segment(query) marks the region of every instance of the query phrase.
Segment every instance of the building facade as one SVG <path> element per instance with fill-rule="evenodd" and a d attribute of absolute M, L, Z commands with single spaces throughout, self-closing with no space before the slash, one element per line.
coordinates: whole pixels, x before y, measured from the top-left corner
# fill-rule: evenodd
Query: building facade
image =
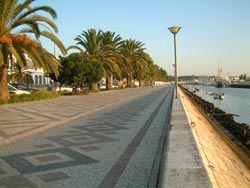
<path fill-rule="evenodd" d="M 31 83 L 27 83 L 29 84 L 36 87 L 44 87 L 50 85 L 51 81 L 50 77 L 49 77 L 44 74 L 44 70 L 41 68 L 39 68 L 35 69 L 34 64 L 30 58 L 26 55 L 25 56 L 26 61 L 26 65 L 24 68 L 18 69 L 16 65 L 16 59 L 17 58 L 13 57 L 13 61 L 11 63 L 11 59 L 9 62 L 9 66 L 8 75 L 10 75 L 14 74 L 19 71 L 19 72 L 21 71 L 24 75 L 26 74 L 31 76 L 32 78 L 32 79 Z M 19 82 L 16 80 L 10 80 L 10 82 Z"/>

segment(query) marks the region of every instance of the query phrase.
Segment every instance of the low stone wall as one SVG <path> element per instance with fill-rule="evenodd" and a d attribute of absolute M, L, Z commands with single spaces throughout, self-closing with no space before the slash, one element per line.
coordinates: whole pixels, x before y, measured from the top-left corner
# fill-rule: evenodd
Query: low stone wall
<path fill-rule="evenodd" d="M 235 122 L 234 117 L 233 119 L 233 114 L 229 114 L 220 109 L 215 107 L 212 103 L 206 101 L 200 97 L 192 93 L 182 86 L 178 86 L 191 98 L 192 98 L 201 109 L 214 121 L 216 125 L 221 128 L 226 135 L 249 157 L 250 157 L 250 130 L 249 125 L 242 123 Z"/>

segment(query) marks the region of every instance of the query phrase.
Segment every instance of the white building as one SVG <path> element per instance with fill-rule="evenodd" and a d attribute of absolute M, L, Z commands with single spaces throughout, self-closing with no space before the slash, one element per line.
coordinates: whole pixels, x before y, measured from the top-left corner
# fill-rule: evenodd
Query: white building
<path fill-rule="evenodd" d="M 32 76 L 33 84 L 34 85 L 37 87 L 42 87 L 46 85 L 49 85 L 51 81 L 50 77 L 46 77 L 42 68 L 35 69 L 34 65 L 31 59 L 25 54 L 25 57 L 27 65 L 23 68 L 22 67 L 22 72 L 26 73 Z M 16 59 L 14 56 L 13 59 L 14 63 L 12 64 L 10 60 L 9 65 L 9 69 L 8 74 L 10 75 L 17 71 L 16 67 L 15 66 Z"/>

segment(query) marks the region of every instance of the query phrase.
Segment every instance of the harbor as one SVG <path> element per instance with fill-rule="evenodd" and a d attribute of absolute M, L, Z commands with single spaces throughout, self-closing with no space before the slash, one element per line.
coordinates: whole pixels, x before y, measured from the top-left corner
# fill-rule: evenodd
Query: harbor
<path fill-rule="evenodd" d="M 218 108 L 225 111 L 225 112 L 236 115 L 234 117 L 235 121 L 239 122 L 240 123 L 244 123 L 250 125 L 250 119 L 249 115 L 250 103 L 249 98 L 250 94 L 250 90 L 249 89 L 237 88 L 231 88 L 225 87 L 221 88 L 217 88 L 213 86 L 195 85 L 188 85 L 188 87 L 193 88 L 197 90 L 199 90 L 194 93 L 199 96 L 205 100 L 212 103 Z M 224 93 L 224 100 L 215 100 L 213 94 L 216 93 Z"/>
<path fill-rule="evenodd" d="M 217 128 L 225 134 L 234 144 L 238 146 L 238 148 L 250 158 L 250 129 L 249 124 L 245 122 L 248 122 L 246 115 L 246 119 L 243 123 L 239 123 L 236 118 L 240 119 L 244 111 L 240 108 L 236 108 L 239 107 L 248 108 L 247 102 L 247 98 L 248 94 L 238 90 L 234 90 L 227 88 L 224 90 L 212 87 L 198 86 L 193 87 L 189 85 L 190 86 L 185 85 L 182 89 L 196 104 L 201 110 L 215 125 L 216 129 Z M 217 93 L 223 94 L 223 98 L 215 98 L 216 95 L 220 95 Z M 226 94 L 229 98 L 228 101 L 224 100 Z M 242 94 L 246 94 L 245 98 Z M 227 111 L 222 109 L 227 109 Z M 241 97 L 238 95 L 241 94 Z M 238 99 L 242 99 L 242 101 Z"/>
<path fill-rule="evenodd" d="M 249 167 L 244 164 L 249 164 L 249 157 L 246 158 L 244 154 L 239 157 L 239 153 L 242 153 L 236 149 L 236 145 L 232 143 L 230 139 L 219 129 L 218 130 L 217 125 L 212 122 L 208 116 L 200 111 L 196 102 L 194 102 L 180 89 L 180 97 L 182 100 L 185 107 L 188 118 L 191 123 L 192 130 L 194 137 L 196 141 L 207 171 L 214 188 L 235 188 L 239 187 L 244 188 L 249 188 Z M 240 160 L 241 156 L 243 158 Z"/>

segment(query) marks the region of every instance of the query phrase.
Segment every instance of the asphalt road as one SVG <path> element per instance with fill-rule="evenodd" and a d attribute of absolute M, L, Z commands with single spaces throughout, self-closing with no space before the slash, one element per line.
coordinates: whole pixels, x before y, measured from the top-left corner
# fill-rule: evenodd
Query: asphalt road
<path fill-rule="evenodd" d="M 160 164 L 161 152 L 166 134 L 166 130 L 168 126 L 172 107 L 173 86 L 152 87 L 105 92 L 87 96 L 66 97 L 42 102 L 32 102 L 23 104 L 0 106 L 0 129 L 1 142 L 0 157 L 0 187 L 12 188 L 17 187 L 22 188 L 26 187 L 33 188 L 110 188 L 114 187 L 121 188 L 135 188 L 156 187 L 158 170 Z"/>

